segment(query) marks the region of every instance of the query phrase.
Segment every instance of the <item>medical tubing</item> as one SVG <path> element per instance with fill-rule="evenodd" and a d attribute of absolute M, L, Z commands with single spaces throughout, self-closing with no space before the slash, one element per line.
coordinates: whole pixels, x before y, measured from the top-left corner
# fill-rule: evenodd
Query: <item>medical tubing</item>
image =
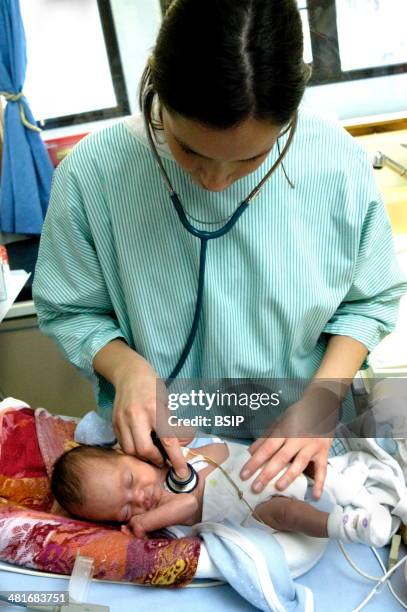
<path fill-rule="evenodd" d="M 179 359 L 175 367 L 165 382 L 167 388 L 171 385 L 172 380 L 176 378 L 183 366 L 189 354 L 196 335 L 202 308 L 205 271 L 206 255 L 208 239 L 202 237 L 201 242 L 200 257 L 199 272 L 198 285 L 197 298 L 193 322 L 191 328 L 189 336 Z"/>
<path fill-rule="evenodd" d="M 386 582 L 388 588 L 393 596 L 404 609 L 407 609 L 407 603 L 406 603 L 397 595 L 392 586 L 390 579 Z M 370 547 L 373 553 L 382 569 L 383 573 L 384 574 L 385 574 L 387 570 L 383 563 L 381 558 L 377 551 L 374 547 Z"/>
<path fill-rule="evenodd" d="M 373 576 L 366 573 L 357 566 L 350 557 L 346 551 L 344 546 L 341 541 L 338 540 L 338 545 L 345 558 L 351 566 L 358 574 L 371 581 L 381 584 L 383 576 Z M 401 600 L 401 599 L 395 592 L 390 582 L 390 580 L 386 580 L 386 583 L 392 595 L 404 609 L 407 609 L 407 604 Z M 374 547 L 370 547 L 370 548 L 378 561 L 383 571 L 384 576 L 386 573 L 386 569 L 379 555 Z M 407 560 L 407 556 L 403 558 Z"/>
<path fill-rule="evenodd" d="M 340 549 L 345 558 L 354 570 L 357 573 L 363 577 L 373 582 L 378 582 L 381 580 L 382 576 L 373 576 L 369 574 L 366 573 L 357 566 L 348 554 L 343 544 L 339 539 L 337 542 Z"/>
<path fill-rule="evenodd" d="M 407 559 L 407 555 L 406 555 L 401 559 L 388 571 L 384 575 L 381 579 L 370 592 L 360 605 L 353 609 L 352 612 L 360 612 L 367 604 L 370 600 L 380 589 L 387 581 L 390 577 L 402 563 L 405 563 Z"/>

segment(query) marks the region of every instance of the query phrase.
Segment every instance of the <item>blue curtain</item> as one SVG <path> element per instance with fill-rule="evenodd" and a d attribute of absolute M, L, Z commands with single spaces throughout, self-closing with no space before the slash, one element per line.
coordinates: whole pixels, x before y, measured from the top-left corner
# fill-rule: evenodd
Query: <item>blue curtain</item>
<path fill-rule="evenodd" d="M 3 155 L 0 188 L 0 230 L 11 233 L 40 234 L 48 204 L 53 168 L 32 114 L 23 93 L 23 88 L 26 70 L 26 45 L 24 29 L 20 11 L 19 0 L 0 0 L 0 93 L 7 102 L 4 117 L 4 132 Z"/>

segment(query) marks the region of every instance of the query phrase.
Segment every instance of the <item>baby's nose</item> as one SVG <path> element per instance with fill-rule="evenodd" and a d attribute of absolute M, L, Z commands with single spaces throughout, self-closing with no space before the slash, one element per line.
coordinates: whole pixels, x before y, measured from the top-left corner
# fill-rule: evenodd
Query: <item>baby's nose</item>
<path fill-rule="evenodd" d="M 139 505 L 143 503 L 145 495 L 144 496 L 144 491 L 140 489 L 134 491 L 133 498 L 134 503 L 138 504 Z"/>

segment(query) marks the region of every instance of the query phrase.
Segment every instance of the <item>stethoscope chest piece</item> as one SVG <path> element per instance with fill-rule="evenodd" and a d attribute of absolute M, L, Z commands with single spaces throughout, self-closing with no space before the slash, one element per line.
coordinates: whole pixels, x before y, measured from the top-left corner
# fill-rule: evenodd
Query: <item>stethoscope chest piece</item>
<path fill-rule="evenodd" d="M 182 479 L 177 475 L 175 470 L 171 466 L 169 469 L 166 476 L 165 483 L 168 490 L 174 493 L 190 493 L 197 487 L 199 480 L 198 474 L 192 465 L 187 462 L 189 473 L 188 478 Z M 161 441 L 154 430 L 151 434 L 153 442 L 160 451 L 164 459 L 169 463 L 168 455 Z"/>
<path fill-rule="evenodd" d="M 170 468 L 167 473 L 165 482 L 168 490 L 174 493 L 190 493 L 197 487 L 199 479 L 196 471 L 193 466 L 189 463 L 187 463 L 190 472 L 188 478 L 184 479 L 180 479 L 173 468 Z"/>

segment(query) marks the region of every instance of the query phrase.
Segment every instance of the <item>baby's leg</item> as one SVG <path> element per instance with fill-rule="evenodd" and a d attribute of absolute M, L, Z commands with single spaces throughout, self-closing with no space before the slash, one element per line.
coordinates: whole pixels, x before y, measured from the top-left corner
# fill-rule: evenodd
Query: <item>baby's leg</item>
<path fill-rule="evenodd" d="M 318 510 L 306 502 L 299 500 L 282 496 L 273 496 L 272 498 L 256 506 L 253 516 L 258 520 L 260 520 L 278 531 L 285 531 L 301 533 L 315 537 L 328 538 L 327 524 L 329 513 Z"/>

